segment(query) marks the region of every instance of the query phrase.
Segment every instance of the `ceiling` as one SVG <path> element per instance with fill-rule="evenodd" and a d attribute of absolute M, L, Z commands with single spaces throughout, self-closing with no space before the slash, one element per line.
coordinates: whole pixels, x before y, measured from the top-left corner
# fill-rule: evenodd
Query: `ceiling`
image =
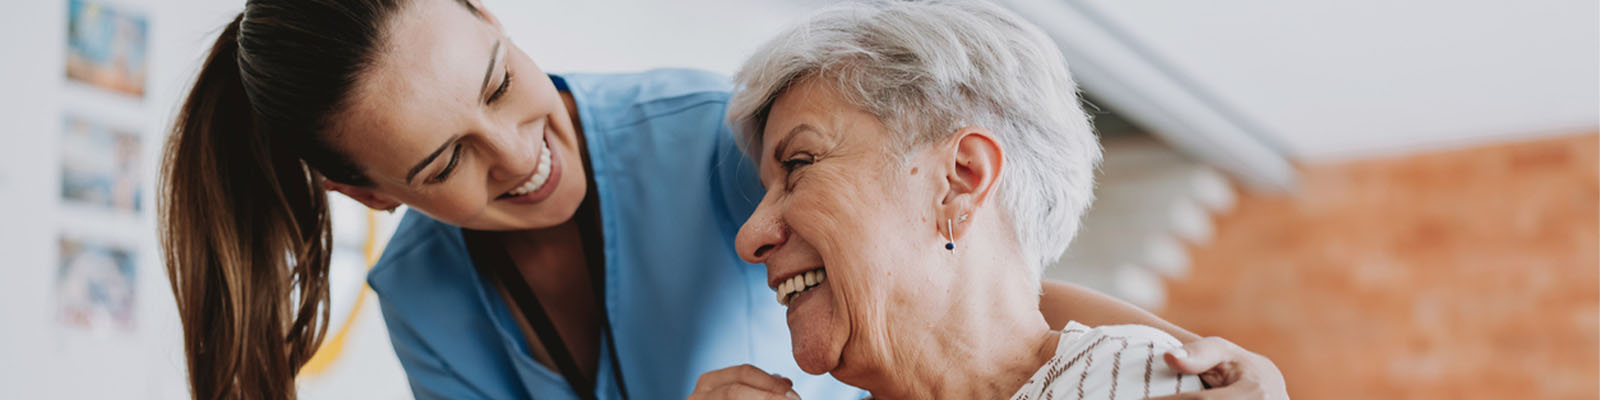
<path fill-rule="evenodd" d="M 1221 107 L 1254 125 L 1262 140 L 1296 161 L 1314 161 L 1401 153 L 1550 134 L 1592 132 L 1600 127 L 1600 2 L 1587 0 L 1483 1 L 1448 0 L 1301 2 L 1230 0 L 1183 2 L 1147 0 L 1092 0 L 1072 2 L 1110 24 L 1124 39 Z"/>

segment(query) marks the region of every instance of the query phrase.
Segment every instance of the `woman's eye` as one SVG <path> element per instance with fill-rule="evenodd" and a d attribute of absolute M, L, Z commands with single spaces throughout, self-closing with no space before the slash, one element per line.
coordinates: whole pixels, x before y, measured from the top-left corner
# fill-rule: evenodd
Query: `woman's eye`
<path fill-rule="evenodd" d="M 488 99 L 488 103 L 492 104 L 504 95 L 511 84 L 513 80 L 513 75 L 508 65 L 501 83 L 491 95 Z"/>
<path fill-rule="evenodd" d="M 800 154 L 783 161 L 781 164 L 785 171 L 791 173 L 798 168 L 810 165 L 813 161 L 810 155 L 804 154 Z"/>
<path fill-rule="evenodd" d="M 432 183 L 438 183 L 443 181 L 448 178 L 455 168 L 461 156 L 462 144 L 457 143 L 452 151 L 451 157 L 444 168 L 439 173 L 429 180 Z"/>

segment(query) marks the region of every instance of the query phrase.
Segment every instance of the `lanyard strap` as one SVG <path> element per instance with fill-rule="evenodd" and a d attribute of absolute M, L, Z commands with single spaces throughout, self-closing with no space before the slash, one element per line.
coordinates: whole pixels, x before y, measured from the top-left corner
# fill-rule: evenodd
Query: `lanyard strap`
<path fill-rule="evenodd" d="M 478 269 L 504 285 L 508 294 L 516 304 L 561 372 L 577 395 L 583 400 L 595 400 L 595 382 L 590 382 L 582 373 L 541 305 L 501 241 L 491 234 L 463 229 L 470 255 Z M 576 213 L 585 260 L 601 318 L 602 337 L 611 359 L 613 377 L 623 400 L 629 397 L 609 317 L 605 293 L 606 266 L 600 218 L 599 197 L 590 156 L 583 148 L 581 129 L 578 134 L 581 159 L 586 176 L 587 188 L 585 197 Z M 550 75 L 551 80 L 561 92 L 568 91 L 567 83 L 560 76 Z"/>
<path fill-rule="evenodd" d="M 572 389 L 582 400 L 595 400 L 594 384 L 588 380 L 579 368 L 550 318 L 499 240 L 486 233 L 467 230 L 462 230 L 473 259 L 479 270 L 502 284 L 507 294 L 515 304 Z"/>
<path fill-rule="evenodd" d="M 498 237 L 491 233 L 462 229 L 470 256 L 480 272 L 501 283 L 555 363 L 557 367 L 574 391 L 582 400 L 595 400 L 595 383 L 589 381 L 582 373 L 549 317 Z M 604 341 L 611 358 L 612 372 L 622 398 L 626 400 L 629 396 L 615 344 L 605 300 L 605 266 L 597 198 L 591 181 L 589 192 L 576 214 L 586 262 L 589 266 L 592 287 L 600 311 Z"/>
<path fill-rule="evenodd" d="M 593 267 L 589 268 L 593 290 L 597 297 L 597 304 L 600 311 L 604 341 L 612 361 L 612 374 L 623 400 L 629 399 L 626 381 L 623 377 L 622 366 L 615 345 L 615 335 L 609 320 L 609 312 L 607 306 L 605 285 L 606 267 L 600 217 L 596 185 L 591 174 L 589 174 L 588 193 L 578 211 L 579 227 L 586 262 Z M 584 156 L 585 166 L 588 170 L 588 157 Z"/>

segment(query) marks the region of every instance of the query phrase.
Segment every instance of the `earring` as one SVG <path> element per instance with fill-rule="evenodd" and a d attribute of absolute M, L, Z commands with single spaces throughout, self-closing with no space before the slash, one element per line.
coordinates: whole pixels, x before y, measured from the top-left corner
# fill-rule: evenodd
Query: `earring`
<path fill-rule="evenodd" d="M 944 247 L 949 251 L 953 252 L 954 246 L 954 237 L 953 224 L 952 220 L 947 218 L 947 226 L 948 240 Z M 967 214 L 963 214 L 958 217 L 959 221 L 963 222 L 967 220 L 968 216 Z"/>
<path fill-rule="evenodd" d="M 954 247 L 953 228 L 953 224 L 951 220 L 947 218 L 947 231 L 949 239 L 945 245 L 947 251 L 953 252 Z"/>

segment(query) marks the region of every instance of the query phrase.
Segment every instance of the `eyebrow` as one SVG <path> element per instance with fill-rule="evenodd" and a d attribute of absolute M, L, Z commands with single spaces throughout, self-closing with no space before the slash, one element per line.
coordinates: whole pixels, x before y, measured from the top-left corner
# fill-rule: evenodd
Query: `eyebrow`
<path fill-rule="evenodd" d="M 461 135 L 455 135 L 450 138 L 440 146 L 412 167 L 406 175 L 405 182 L 409 185 L 418 173 L 433 161 L 461 137 Z M 499 51 L 502 41 L 497 39 L 491 48 L 490 61 L 486 70 L 481 84 L 480 93 L 480 98 L 486 96 L 499 56 Z"/>
<path fill-rule="evenodd" d="M 780 140 L 775 145 L 772 157 L 775 162 L 782 163 L 781 156 L 785 151 L 796 134 L 802 131 L 816 131 L 816 129 L 808 124 L 803 123 L 793 128 Z"/>
<path fill-rule="evenodd" d="M 486 96 L 489 89 L 489 85 L 500 54 L 499 49 L 501 45 L 501 41 L 497 39 L 492 47 L 490 57 L 490 61 L 484 75 L 480 91 L 480 99 Z"/>
<path fill-rule="evenodd" d="M 415 176 L 423 169 L 433 161 L 461 137 L 461 135 L 454 135 L 439 147 L 410 169 L 406 175 L 405 182 L 409 185 Z"/>

